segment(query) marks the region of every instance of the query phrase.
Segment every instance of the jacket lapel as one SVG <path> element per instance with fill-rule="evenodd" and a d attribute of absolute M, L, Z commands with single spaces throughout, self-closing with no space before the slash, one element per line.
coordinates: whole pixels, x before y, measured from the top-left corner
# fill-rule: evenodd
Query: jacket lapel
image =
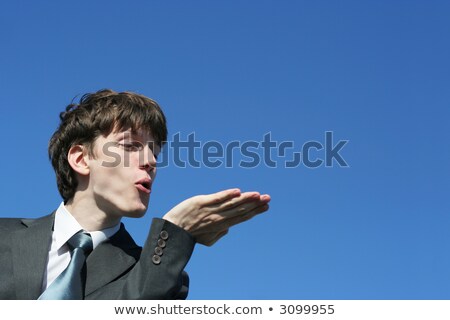
<path fill-rule="evenodd" d="M 134 241 L 126 230 L 123 224 L 121 224 L 120 230 L 109 239 L 98 246 L 87 258 L 87 272 L 85 294 L 86 296 L 117 278 L 131 268 L 139 260 L 141 249 Z"/>
<path fill-rule="evenodd" d="M 50 243 L 51 243 L 52 229 L 54 221 L 54 213 L 38 219 L 23 219 L 22 223 L 25 227 L 12 233 L 12 243 L 13 275 L 15 279 L 16 289 L 16 294 L 19 299 L 37 299 L 41 292 L 43 277 L 47 262 Z"/>

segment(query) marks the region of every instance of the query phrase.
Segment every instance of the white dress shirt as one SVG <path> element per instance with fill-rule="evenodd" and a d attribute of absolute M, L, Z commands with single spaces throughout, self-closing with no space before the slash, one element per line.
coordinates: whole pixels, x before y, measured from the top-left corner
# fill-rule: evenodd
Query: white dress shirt
<path fill-rule="evenodd" d="M 71 259 L 69 248 L 67 242 L 72 236 L 83 229 L 74 217 L 70 213 L 64 205 L 64 203 L 61 203 L 55 214 L 54 228 L 52 235 L 52 240 L 49 251 L 46 271 L 43 278 L 42 291 L 43 291 L 57 278 L 59 274 L 63 272 L 68 265 Z M 90 234 L 93 242 L 93 250 L 100 244 L 108 239 L 116 233 L 120 228 L 120 224 L 117 224 L 116 226 L 98 231 L 90 232 L 85 232 Z"/>

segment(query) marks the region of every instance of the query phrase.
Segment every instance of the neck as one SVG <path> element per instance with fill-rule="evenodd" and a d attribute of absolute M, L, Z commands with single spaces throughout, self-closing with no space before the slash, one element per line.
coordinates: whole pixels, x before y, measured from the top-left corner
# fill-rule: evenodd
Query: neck
<path fill-rule="evenodd" d="M 77 192 L 73 199 L 69 200 L 65 206 L 67 209 L 82 227 L 85 230 L 89 232 L 102 230 L 108 228 L 110 228 L 120 223 L 121 217 L 109 214 L 102 209 L 98 207 L 95 201 L 92 197 L 85 197 L 81 194 Z"/>

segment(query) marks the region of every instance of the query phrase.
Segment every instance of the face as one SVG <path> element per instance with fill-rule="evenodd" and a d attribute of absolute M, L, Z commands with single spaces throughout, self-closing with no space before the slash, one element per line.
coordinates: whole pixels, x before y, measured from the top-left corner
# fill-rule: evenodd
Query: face
<path fill-rule="evenodd" d="M 160 151 L 151 134 L 144 132 L 133 133 L 128 130 L 123 132 L 112 133 L 105 137 L 101 136 L 96 139 L 93 149 L 94 157 L 89 158 L 89 179 L 88 188 L 92 194 L 98 207 L 112 217 L 140 217 L 144 215 L 148 207 L 153 182 L 156 175 L 156 158 Z"/>

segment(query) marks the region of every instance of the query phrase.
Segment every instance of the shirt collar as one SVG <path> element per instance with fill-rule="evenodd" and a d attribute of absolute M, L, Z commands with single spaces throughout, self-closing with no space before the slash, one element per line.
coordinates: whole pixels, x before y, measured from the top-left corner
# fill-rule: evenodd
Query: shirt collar
<path fill-rule="evenodd" d="M 58 249 L 62 247 L 73 235 L 80 231 L 84 231 L 82 227 L 67 209 L 62 201 L 56 212 L 55 217 L 53 236 L 55 240 Z M 120 223 L 112 227 L 97 231 L 89 232 L 85 232 L 90 234 L 93 242 L 93 250 L 100 244 L 108 239 L 116 233 L 120 228 Z"/>

